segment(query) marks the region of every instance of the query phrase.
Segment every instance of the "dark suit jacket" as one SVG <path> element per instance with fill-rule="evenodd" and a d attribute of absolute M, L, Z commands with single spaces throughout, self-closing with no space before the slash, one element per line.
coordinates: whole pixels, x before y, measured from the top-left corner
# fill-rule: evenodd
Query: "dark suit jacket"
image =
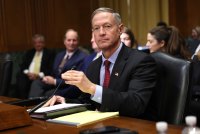
<path fill-rule="evenodd" d="M 200 40 L 194 39 L 189 38 L 187 41 L 187 47 L 189 51 L 192 55 L 194 54 L 196 49 L 200 43 Z"/>
<path fill-rule="evenodd" d="M 103 89 L 102 101 L 101 105 L 91 100 L 89 94 L 85 94 L 81 96 L 79 101 L 83 103 L 90 103 L 92 109 L 98 108 L 101 111 L 119 111 L 120 115 L 135 117 L 143 113 L 150 98 L 152 91 L 155 87 L 156 83 L 156 66 L 155 62 L 152 57 L 142 52 L 137 51 L 127 47 L 124 44 L 118 56 L 114 66 L 112 72 L 108 89 Z M 102 58 L 100 57 L 91 63 L 87 70 L 87 75 L 90 80 L 94 83 L 99 84 L 100 79 L 99 79 L 101 63 L 102 63 Z"/>
<path fill-rule="evenodd" d="M 16 86 L 17 86 L 16 89 L 17 90 L 16 93 L 18 98 L 27 98 L 32 80 L 31 80 L 25 75 L 23 71 L 26 69 L 28 69 L 33 59 L 34 55 L 36 51 L 35 49 L 31 49 L 26 52 L 22 61 L 22 64 L 20 66 L 20 70 L 16 76 L 16 81 L 17 79 Z M 40 72 L 42 72 L 46 75 L 50 75 L 51 74 L 54 58 L 54 53 L 49 50 L 45 48 L 43 50 L 43 54 L 41 64 Z"/>
<path fill-rule="evenodd" d="M 49 75 L 51 72 L 54 59 L 54 53 L 49 50 L 45 48 L 43 50 L 43 55 L 42 59 L 40 72 L 42 72 L 46 75 Z M 35 49 L 30 49 L 32 50 L 28 50 L 25 55 L 22 62 L 20 70 L 20 71 L 22 74 L 24 70 L 29 68 L 29 66 L 31 63 L 33 59 L 34 55 L 36 51 Z"/>
<path fill-rule="evenodd" d="M 56 85 L 57 87 L 60 83 L 59 91 L 57 91 L 56 95 L 66 96 L 68 98 L 77 98 L 81 93 L 81 92 L 77 87 L 65 84 L 63 80 L 62 82 L 61 75 L 63 73 L 69 70 L 74 66 L 76 67 L 76 70 L 80 70 L 81 68 L 82 63 L 84 59 L 84 58 L 88 55 L 81 51 L 82 50 L 77 49 L 76 51 L 63 67 L 62 72 L 60 73 L 59 73 L 58 69 L 61 62 L 66 53 L 66 51 L 63 51 L 58 54 L 57 55 L 55 59 L 53 70 L 53 75 L 56 79 Z"/>
<path fill-rule="evenodd" d="M 93 60 L 97 54 L 98 53 L 94 52 L 85 58 L 81 67 L 81 71 L 86 72 L 87 69 L 90 64 Z"/>
<path fill-rule="evenodd" d="M 71 70 L 71 69 L 74 65 L 78 71 L 79 70 L 85 57 L 88 55 L 86 54 L 80 50 L 78 49 L 77 49 L 72 56 L 67 62 L 64 66 L 61 73 L 59 73 L 58 69 L 60 64 L 66 53 L 66 51 L 63 51 L 57 54 L 57 55 L 54 62 L 52 76 L 56 78 L 57 84 L 58 85 L 60 83 L 61 79 L 61 74 L 69 70 Z"/>

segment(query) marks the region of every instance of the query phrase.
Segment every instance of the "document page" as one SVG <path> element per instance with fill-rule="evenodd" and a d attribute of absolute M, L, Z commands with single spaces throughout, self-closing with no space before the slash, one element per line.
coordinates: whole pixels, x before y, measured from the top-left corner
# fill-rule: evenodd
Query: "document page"
<path fill-rule="evenodd" d="M 47 107 L 42 107 L 35 111 L 35 113 L 41 113 L 50 111 L 55 110 L 57 110 L 65 108 L 71 108 L 72 107 L 84 105 L 85 104 L 79 104 L 69 103 L 65 103 L 63 104 L 59 104 Z"/>
<path fill-rule="evenodd" d="M 47 121 L 57 123 L 72 125 L 79 126 L 85 125 L 93 122 L 98 121 L 109 118 L 118 116 L 120 114 L 117 112 L 107 112 L 91 111 L 85 111 L 83 112 L 77 113 L 69 115 L 63 116 L 56 118 L 47 120 Z"/>

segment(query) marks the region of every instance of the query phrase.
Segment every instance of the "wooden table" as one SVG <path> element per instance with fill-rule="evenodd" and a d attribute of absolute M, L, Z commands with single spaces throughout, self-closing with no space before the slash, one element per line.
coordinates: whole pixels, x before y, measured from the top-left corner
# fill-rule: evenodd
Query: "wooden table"
<path fill-rule="evenodd" d="M 41 120 L 33 119 L 33 124 L 34 125 L 17 128 L 12 129 L 8 130 L 0 131 L 0 133 L 7 134 L 64 134 L 62 133 L 71 134 L 79 134 L 80 131 L 85 129 L 92 128 L 100 127 L 109 125 L 116 126 L 123 128 L 127 128 L 131 130 L 134 130 L 139 132 L 139 134 L 156 134 L 155 123 L 155 122 L 144 120 L 134 118 L 122 117 L 115 117 L 113 118 L 112 118 L 101 121 L 91 124 L 80 127 L 77 127 L 60 124 L 51 123 Z M 181 132 L 183 128 L 183 126 L 171 125 L 169 125 L 168 132 L 170 134 L 181 134 Z M 7 101 L 7 98 L 1 97 L 0 96 L 0 101 Z"/>

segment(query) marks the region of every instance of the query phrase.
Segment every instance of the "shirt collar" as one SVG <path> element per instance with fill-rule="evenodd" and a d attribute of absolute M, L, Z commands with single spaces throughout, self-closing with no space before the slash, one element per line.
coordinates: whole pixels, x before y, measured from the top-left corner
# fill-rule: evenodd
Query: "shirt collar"
<path fill-rule="evenodd" d="M 75 52 L 67 52 L 67 50 L 64 58 L 66 58 L 68 55 L 68 59 L 70 59 L 74 53 Z"/>
<path fill-rule="evenodd" d="M 121 42 L 119 46 L 115 52 L 108 58 L 110 59 L 105 59 L 105 57 L 104 57 L 102 53 L 102 62 L 103 64 L 105 60 L 109 60 L 112 64 L 114 64 L 122 47 L 123 43 Z"/>

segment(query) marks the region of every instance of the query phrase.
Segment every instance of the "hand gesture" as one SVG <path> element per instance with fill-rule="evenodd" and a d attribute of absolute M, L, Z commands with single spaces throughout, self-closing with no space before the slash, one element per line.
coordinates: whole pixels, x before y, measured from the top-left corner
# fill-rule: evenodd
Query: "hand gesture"
<path fill-rule="evenodd" d="M 64 80 L 66 84 L 74 85 L 76 86 L 81 90 L 86 93 L 90 93 L 88 94 L 94 95 L 96 87 L 96 85 L 90 81 L 82 71 L 70 70 L 66 72 L 61 75 Z"/>

